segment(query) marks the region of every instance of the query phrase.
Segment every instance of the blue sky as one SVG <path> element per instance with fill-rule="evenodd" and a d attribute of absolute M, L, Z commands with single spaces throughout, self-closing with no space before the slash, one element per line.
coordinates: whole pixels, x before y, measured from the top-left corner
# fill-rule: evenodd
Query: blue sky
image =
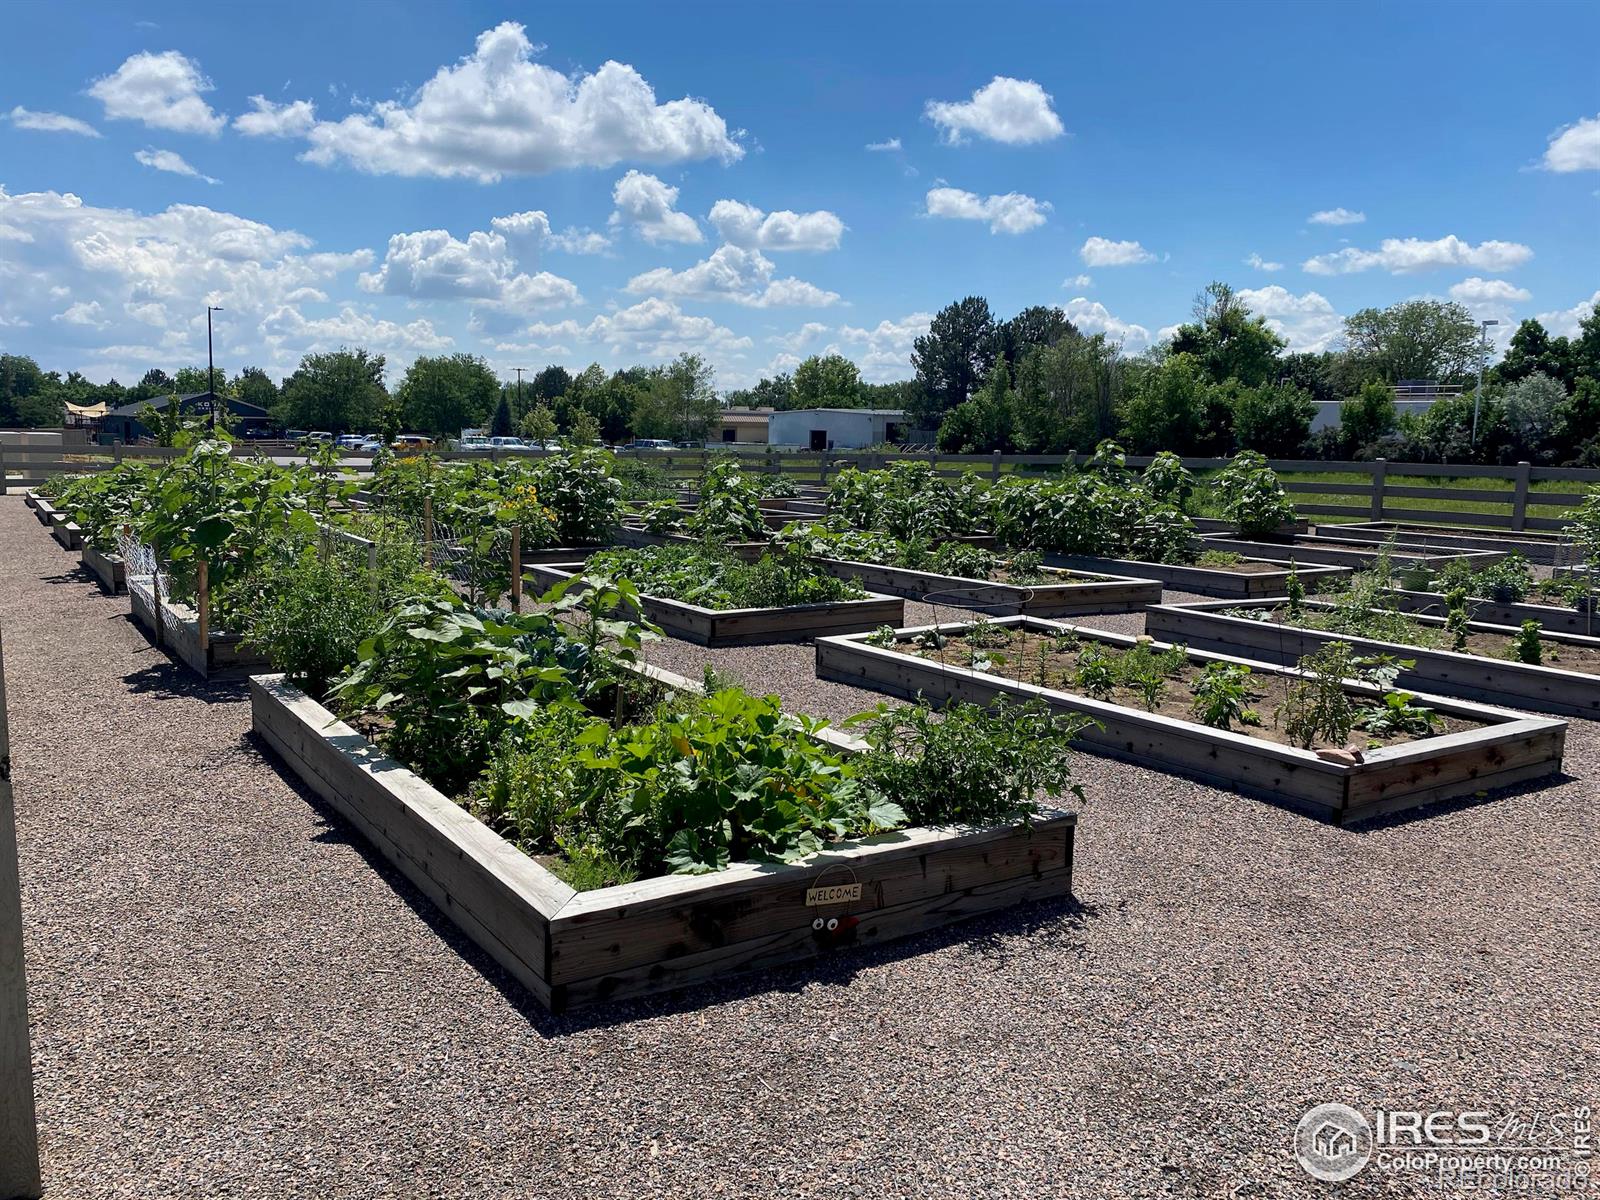
<path fill-rule="evenodd" d="M 71 4 L 26 2 L 0 11 L 9 56 L 0 99 L 0 346 L 101 380 L 204 361 L 204 306 L 218 303 L 219 362 L 286 373 L 305 351 L 359 343 L 388 354 L 392 380 L 417 353 L 477 352 L 499 368 L 660 361 L 684 349 L 705 353 L 730 388 L 829 348 L 856 358 L 868 379 L 905 378 L 911 341 L 943 303 L 978 292 L 1003 316 L 1031 303 L 1061 304 L 1084 330 L 1109 332 L 1137 352 L 1187 316 L 1194 294 L 1213 278 L 1231 281 L 1301 349 L 1334 345 L 1342 314 L 1415 296 L 1453 297 L 1506 325 L 1530 314 L 1565 332 L 1600 285 L 1600 5 L 1445 5 L 907 5 Z"/>

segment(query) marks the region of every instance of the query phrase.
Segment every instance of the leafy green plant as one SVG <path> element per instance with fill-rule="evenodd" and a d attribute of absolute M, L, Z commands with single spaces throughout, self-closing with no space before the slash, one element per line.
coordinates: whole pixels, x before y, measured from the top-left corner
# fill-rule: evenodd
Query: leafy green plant
<path fill-rule="evenodd" d="M 1283 723 L 1286 734 L 1294 744 L 1309 750 L 1321 739 L 1335 746 L 1345 745 L 1358 714 L 1344 683 L 1356 670 L 1350 645 L 1342 641 L 1331 641 L 1312 654 L 1301 657 L 1297 664 L 1298 678 L 1289 684 L 1276 716 Z"/>
<path fill-rule="evenodd" d="M 997 649 L 1009 646 L 1013 638 L 1012 629 L 1008 626 L 996 624 L 980 613 L 975 616 L 972 623 L 962 636 L 966 644 L 972 647 L 986 649 Z"/>
<path fill-rule="evenodd" d="M 1114 690 L 1119 678 L 1114 656 L 1097 644 L 1090 644 L 1079 656 L 1073 680 L 1078 689 L 1089 696 L 1099 699 L 1108 698 Z"/>
<path fill-rule="evenodd" d="M 1406 736 L 1426 736 L 1434 732 L 1443 720 L 1431 710 L 1412 703 L 1414 696 L 1410 693 L 1398 690 L 1387 690 L 1378 705 L 1361 706 L 1356 724 L 1377 737 Z"/>
<path fill-rule="evenodd" d="M 1541 640 L 1542 628 L 1537 620 L 1527 620 L 1522 623 L 1518 631 L 1511 640 L 1510 657 L 1520 662 L 1533 665 L 1541 664 L 1543 660 L 1543 650 Z"/>
<path fill-rule="evenodd" d="M 1466 589 L 1460 585 L 1450 588 L 1445 597 L 1447 609 L 1445 627 L 1450 639 L 1452 650 L 1459 653 L 1466 650 L 1468 641 L 1470 616 L 1466 604 L 1467 596 Z"/>
<path fill-rule="evenodd" d="M 865 642 L 870 645 L 881 648 L 891 648 L 895 646 L 898 640 L 896 631 L 893 626 L 886 624 L 880 626 L 865 637 Z"/>
<path fill-rule="evenodd" d="M 1261 723 L 1259 713 L 1248 705 L 1251 695 L 1249 684 L 1251 669 L 1241 664 L 1214 662 L 1208 664 L 1190 686 L 1193 694 L 1192 709 L 1204 724 L 1228 731 L 1234 723 L 1253 725 Z"/>
<path fill-rule="evenodd" d="M 589 558 L 588 571 L 630 579 L 641 593 L 721 610 L 751 607 L 783 607 L 863 598 L 866 594 L 858 580 L 835 577 L 813 563 L 802 544 L 792 543 L 780 553 L 768 553 L 755 563 L 748 563 L 725 551 L 708 546 L 669 545 L 601 551 Z"/>
<path fill-rule="evenodd" d="M 1229 464 L 1210 480 L 1210 487 L 1219 509 L 1227 519 L 1235 524 L 1243 536 L 1254 537 L 1275 533 L 1281 526 L 1297 519 L 1296 510 L 1288 498 L 1276 474 L 1267 464 L 1266 458 L 1258 452 L 1247 450 L 1238 452 Z"/>
<path fill-rule="evenodd" d="M 1290 620 L 1298 620 L 1303 616 L 1306 596 L 1305 588 L 1299 577 L 1297 570 L 1292 565 L 1285 581 L 1286 611 Z"/>
<path fill-rule="evenodd" d="M 1045 569 L 1042 563 L 1042 556 L 1038 551 L 1028 550 L 1014 552 L 1006 566 L 1007 582 L 1017 586 L 1036 586 L 1053 582 L 1057 579 Z"/>
<path fill-rule="evenodd" d="M 1082 788 L 1072 781 L 1070 741 L 1090 723 L 1079 715 L 1056 715 L 1040 700 L 1016 704 L 1000 698 L 991 709 L 956 703 L 936 712 L 926 704 L 895 708 L 884 707 L 846 722 L 860 731 L 871 749 L 858 760 L 859 777 L 906 813 L 917 825 L 990 824 L 1036 811 L 1041 798 L 1071 795 L 1083 800 Z"/>
<path fill-rule="evenodd" d="M 1215 550 L 1207 550 L 1199 553 L 1195 559 L 1195 564 L 1204 567 L 1224 568 L 1237 565 L 1244 561 L 1244 556 L 1236 552 Z"/>
<path fill-rule="evenodd" d="M 1171 451 L 1159 451 L 1143 472 L 1142 481 L 1145 488 L 1156 499 L 1180 509 L 1185 506 L 1193 489 L 1194 477 L 1183 465 L 1181 458 Z"/>
<path fill-rule="evenodd" d="M 1571 523 L 1564 527 L 1563 532 L 1570 537 L 1585 563 L 1592 566 L 1600 564 L 1600 487 L 1590 487 L 1579 507 L 1570 511 Z"/>

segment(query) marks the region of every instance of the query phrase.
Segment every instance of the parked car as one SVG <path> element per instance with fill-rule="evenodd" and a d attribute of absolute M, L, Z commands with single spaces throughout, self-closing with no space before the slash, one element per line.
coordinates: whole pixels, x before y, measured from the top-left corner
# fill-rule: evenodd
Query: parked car
<path fill-rule="evenodd" d="M 393 444 L 395 452 L 399 454 L 416 453 L 423 453 L 434 449 L 434 444 L 432 440 L 422 435 L 409 435 L 403 434 L 396 437 Z"/>
<path fill-rule="evenodd" d="M 340 448 L 351 449 L 358 448 L 364 441 L 368 440 L 368 435 L 356 434 L 346 434 L 338 437 L 337 444 Z"/>
<path fill-rule="evenodd" d="M 672 441 L 668 439 L 636 439 L 622 449 L 632 451 L 661 451 L 675 449 Z"/>
<path fill-rule="evenodd" d="M 520 437 L 510 436 L 494 436 L 489 439 L 491 447 L 495 449 L 529 449 L 529 445 Z"/>
<path fill-rule="evenodd" d="M 365 454 L 375 454 L 383 447 L 382 438 L 374 435 L 364 438 L 355 448 L 357 452 Z"/>

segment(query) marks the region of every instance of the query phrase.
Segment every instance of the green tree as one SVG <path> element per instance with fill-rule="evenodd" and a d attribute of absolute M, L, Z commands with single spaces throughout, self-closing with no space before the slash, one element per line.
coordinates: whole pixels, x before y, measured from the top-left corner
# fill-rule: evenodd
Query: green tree
<path fill-rule="evenodd" d="M 216 392 L 219 397 L 232 398 L 233 392 L 224 369 L 218 365 L 211 373 L 205 365 L 180 367 L 173 381 L 173 388 L 181 395 L 203 393 L 210 390 L 209 381 L 214 378 Z"/>
<path fill-rule="evenodd" d="M 159 368 L 152 368 L 141 377 L 140 381 L 128 390 L 127 401 L 132 402 L 170 394 L 175 388 L 175 382 Z"/>
<path fill-rule="evenodd" d="M 1576 386 L 1577 380 L 1584 378 L 1600 381 L 1600 302 L 1591 307 L 1590 312 L 1580 319 L 1578 335 L 1569 344 L 1572 377 Z"/>
<path fill-rule="evenodd" d="M 1556 436 L 1562 427 L 1563 417 L 1569 411 L 1567 391 L 1559 381 L 1541 372 L 1535 372 L 1515 383 L 1500 396 L 1500 405 L 1517 453 L 1532 461 L 1548 460 L 1554 453 Z"/>
<path fill-rule="evenodd" d="M 1350 355 L 1368 375 L 1376 375 L 1390 383 L 1406 380 L 1462 381 L 1476 374 L 1480 358 L 1479 327 L 1466 308 L 1458 303 L 1421 299 L 1402 302 L 1384 309 L 1365 308 L 1345 319 L 1345 335 Z"/>
<path fill-rule="evenodd" d="M 500 388 L 498 380 L 482 357 L 461 353 L 449 356 L 419 357 L 408 368 L 396 392 L 407 425 L 413 429 L 439 435 L 456 436 L 464 429 L 481 425 L 491 414 L 499 397 Z"/>
<path fill-rule="evenodd" d="M 1014 450 L 1013 434 L 1016 397 L 1010 387 L 1009 373 L 1005 358 L 998 358 L 984 383 L 973 396 L 949 411 L 941 424 L 938 435 L 939 449 L 946 453 L 969 454 Z"/>
<path fill-rule="evenodd" d="M 1117 405 L 1125 374 L 1119 345 L 1099 333 L 1087 338 L 1074 332 L 1047 346 L 1034 346 L 1023 357 L 1016 371 L 1014 442 L 1023 452 L 1058 453 L 1089 449 L 1117 432 Z"/>
<path fill-rule="evenodd" d="M 599 423 L 591 413 L 585 409 L 580 408 L 575 411 L 568 432 L 569 442 L 576 446 L 591 446 L 600 442 L 601 432 Z"/>
<path fill-rule="evenodd" d="M 490 436 L 510 436 L 513 426 L 512 409 L 507 395 L 502 391 L 495 408 L 490 427 Z"/>
<path fill-rule="evenodd" d="M 1222 282 L 1212 282 L 1196 299 L 1194 309 L 1195 321 L 1179 326 L 1172 339 L 1171 353 L 1193 355 L 1210 381 L 1219 384 L 1234 378 L 1247 387 L 1255 388 L 1278 376 L 1278 355 L 1286 346 L 1285 341 L 1268 327 L 1263 317 L 1254 316 L 1230 286 Z"/>
<path fill-rule="evenodd" d="M 997 330 L 987 301 L 978 296 L 970 296 L 945 307 L 932 319 L 928 333 L 915 339 L 911 358 L 912 366 L 921 389 L 918 410 L 913 414 L 928 426 L 936 426 L 945 412 L 968 398 L 976 387 L 986 378 L 996 354 Z"/>
<path fill-rule="evenodd" d="M 1239 449 L 1255 450 L 1270 458 L 1288 458 L 1297 456 L 1309 436 L 1311 423 L 1316 413 L 1316 406 L 1309 393 L 1292 383 L 1278 382 L 1241 390 L 1234 401 L 1232 409 L 1232 427 L 1235 443 Z"/>
<path fill-rule="evenodd" d="M 648 438 L 670 438 L 681 441 L 702 441 L 720 416 L 721 406 L 714 389 L 714 370 L 700 355 L 685 353 L 668 366 L 651 368 L 635 401 L 633 422 L 636 435 Z"/>
<path fill-rule="evenodd" d="M 0 426 L 40 428 L 61 426 L 64 418 L 64 407 L 59 395 L 52 394 L 48 378 L 32 357 L 8 354 L 0 355 Z"/>
<path fill-rule="evenodd" d="M 752 388 L 730 391 L 724 397 L 726 404 L 731 407 L 763 408 L 769 407 L 780 412 L 806 406 L 795 403 L 793 377 L 787 373 L 780 373 L 770 378 L 763 377 Z"/>
<path fill-rule="evenodd" d="M 1332 403 L 1346 393 L 1341 390 L 1340 382 L 1344 355 L 1340 352 L 1321 353 L 1301 352 L 1285 355 L 1280 359 L 1276 378 L 1280 381 L 1294 384 L 1309 393 L 1314 401 L 1320 403 Z"/>
<path fill-rule="evenodd" d="M 522 419 L 520 430 L 523 438 L 541 448 L 545 448 L 546 444 L 557 437 L 557 425 L 553 411 L 541 402 L 533 406 Z"/>
<path fill-rule="evenodd" d="M 823 356 L 812 356 L 801 362 L 794 372 L 792 390 L 795 408 L 855 408 L 861 405 L 859 370 L 853 361 L 836 353 Z"/>
<path fill-rule="evenodd" d="M 1365 383 L 1356 395 L 1345 400 L 1340 407 L 1340 430 L 1346 453 L 1354 453 L 1372 445 L 1395 429 L 1397 424 L 1397 410 L 1391 389 L 1381 381 L 1374 379 Z"/>
<path fill-rule="evenodd" d="M 1052 346 L 1068 335 L 1075 335 L 1077 331 L 1060 308 L 1050 306 L 1035 305 L 1024 309 L 1009 320 L 999 324 L 996 332 L 998 356 L 1004 358 L 1011 366 L 1013 373 L 1027 353 L 1035 348 Z"/>
<path fill-rule="evenodd" d="M 339 434 L 372 428 L 387 394 L 383 380 L 385 356 L 373 355 L 361 348 L 342 348 L 337 351 L 304 355 L 297 370 L 284 382 L 276 414 L 280 426 Z"/>
<path fill-rule="evenodd" d="M 1138 389 L 1128 398 L 1123 411 L 1124 437 L 1135 453 L 1143 454 L 1169 450 L 1181 455 L 1193 453 L 1206 440 L 1208 417 L 1208 385 L 1202 364 L 1190 353 L 1174 353 L 1145 375 Z"/>
<path fill-rule="evenodd" d="M 1540 321 L 1530 318 L 1522 321 L 1510 339 L 1504 358 L 1493 368 L 1493 378 L 1500 383 L 1515 384 L 1538 372 L 1561 382 L 1569 388 L 1574 381 L 1574 365 L 1571 346 L 1565 337 L 1552 338 Z"/>
<path fill-rule="evenodd" d="M 245 368 L 229 385 L 232 395 L 238 400 L 258 407 L 270 413 L 277 405 L 279 398 L 279 388 L 263 369 L 253 366 Z"/>

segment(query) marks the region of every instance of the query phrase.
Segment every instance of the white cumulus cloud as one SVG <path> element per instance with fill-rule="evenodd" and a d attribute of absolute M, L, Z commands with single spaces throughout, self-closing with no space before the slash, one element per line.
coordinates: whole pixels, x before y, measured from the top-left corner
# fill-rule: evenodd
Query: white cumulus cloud
<path fill-rule="evenodd" d="M 1146 264 L 1156 260 L 1156 255 L 1145 249 L 1137 240 L 1117 241 L 1091 235 L 1079 250 L 1080 257 L 1085 264 L 1092 267 L 1111 267 Z"/>
<path fill-rule="evenodd" d="M 1280 262 L 1264 260 L 1258 253 L 1252 252 L 1244 261 L 1246 265 L 1267 272 L 1275 272 L 1282 269 L 1284 264 Z"/>
<path fill-rule="evenodd" d="M 726 162 L 741 158 L 744 149 L 730 138 L 724 119 L 705 101 L 685 98 L 658 104 L 652 86 L 631 66 L 609 60 L 592 74 L 568 74 L 533 60 L 535 49 L 521 24 L 507 21 L 479 35 L 472 54 L 440 70 L 407 101 L 384 101 L 336 122 L 320 121 L 309 130 L 307 160 L 324 165 L 346 162 L 368 173 L 470 178 L 491 183 L 505 175 L 536 174 L 572 167 L 608 167 L 625 160 L 664 164 L 716 158 Z"/>
<path fill-rule="evenodd" d="M 675 303 L 652 296 L 629 308 L 596 316 L 582 332 L 586 340 L 607 345 L 613 354 L 631 354 L 657 358 L 670 357 L 685 351 L 708 350 L 726 353 L 747 350 L 752 344 L 750 337 L 738 335 L 709 318 L 685 314 Z"/>
<path fill-rule="evenodd" d="M 1037 82 L 996 75 L 992 81 L 975 91 L 969 100 L 955 102 L 927 101 L 924 114 L 937 126 L 948 144 L 960 144 L 972 135 L 1011 145 L 1029 144 L 1050 140 L 1064 134 L 1063 125 L 1052 106 L 1052 98 Z"/>
<path fill-rule="evenodd" d="M 1580 322 L 1588 317 L 1600 303 L 1600 290 L 1597 290 L 1593 295 L 1568 309 L 1536 314 L 1537 318 L 1553 336 L 1578 337 Z"/>
<path fill-rule="evenodd" d="M 134 152 L 135 159 L 142 164 L 161 171 L 199 179 L 211 184 L 216 184 L 220 181 L 201 172 L 190 164 L 180 155 L 173 151 L 147 148 Z"/>
<path fill-rule="evenodd" d="M 902 146 L 900 138 L 894 137 L 882 141 L 865 144 L 865 149 L 874 152 L 893 152 L 901 150 Z"/>
<path fill-rule="evenodd" d="M 910 359 L 915 339 L 928 333 L 934 314 L 918 311 L 894 320 L 883 319 L 875 328 L 841 326 L 838 332 L 840 339 L 851 348 L 851 356 L 857 363 L 865 380 L 876 383 L 887 382 L 908 378 L 911 374 Z"/>
<path fill-rule="evenodd" d="M 839 217 L 830 211 L 822 210 L 802 213 L 786 210 L 768 212 L 747 203 L 727 199 L 716 201 L 707 218 L 726 243 L 742 247 L 768 251 L 830 251 L 838 248 L 845 226 Z"/>
<path fill-rule="evenodd" d="M 1505 280 L 1491 280 L 1478 277 L 1470 277 L 1451 286 L 1448 291 L 1451 298 L 1469 305 L 1476 303 L 1495 303 L 1506 304 L 1529 301 L 1532 293 Z"/>
<path fill-rule="evenodd" d="M 1052 205 L 1017 192 L 983 197 L 971 192 L 949 187 L 935 187 L 926 194 L 926 212 L 928 216 L 988 222 L 992 234 L 1021 234 L 1045 224 Z"/>
<path fill-rule="evenodd" d="M 21 106 L 16 106 L 10 111 L 9 118 L 17 128 L 41 132 L 60 132 L 95 138 L 103 136 L 96 129 L 85 121 L 55 112 L 30 110 Z"/>
<path fill-rule="evenodd" d="M 1310 215 L 1308 221 L 1313 224 L 1339 226 L 1363 223 L 1366 219 L 1364 212 L 1354 211 L 1341 207 L 1318 211 Z"/>
<path fill-rule="evenodd" d="M 234 118 L 233 128 L 246 136 L 281 138 L 304 136 L 315 125 L 315 112 L 313 103 L 304 99 L 278 105 L 261 95 L 254 95 L 249 98 L 254 110 Z"/>
<path fill-rule="evenodd" d="M 693 217 L 675 209 L 679 190 L 651 174 L 630 169 L 615 185 L 613 191 L 614 211 L 609 221 L 613 228 L 625 226 L 633 228 L 637 234 L 652 243 L 667 242 L 697 244 L 703 241 L 703 236 Z"/>
<path fill-rule="evenodd" d="M 1122 343 L 1126 351 L 1136 353 L 1149 345 L 1151 340 L 1149 330 L 1141 325 L 1125 321 L 1115 316 L 1101 303 L 1078 297 L 1062 306 L 1062 310 L 1074 326 L 1086 334 L 1104 333 L 1110 340 Z"/>
<path fill-rule="evenodd" d="M 212 84 L 202 73 L 198 64 L 176 50 L 159 53 L 142 52 L 129 57 L 113 74 L 100 78 L 90 86 L 87 93 L 100 101 L 109 119 L 137 120 L 152 128 L 215 136 L 225 127 L 226 117 L 212 110 L 200 93 L 212 90 Z"/>
<path fill-rule="evenodd" d="M 792 306 L 827 307 L 839 302 L 840 295 L 795 278 L 775 278 L 775 264 L 758 251 L 731 245 L 717 247 L 708 258 L 681 271 L 661 267 L 635 276 L 625 285 L 629 293 L 688 299 L 731 302 L 751 307 L 781 307 Z"/>
<path fill-rule="evenodd" d="M 1533 257 L 1532 249 L 1523 244 L 1489 239 L 1475 246 L 1451 234 L 1433 241 L 1412 238 L 1383 240 L 1378 250 L 1364 250 L 1352 247 L 1333 253 L 1313 257 L 1302 264 L 1302 269 L 1311 274 L 1324 275 L 1350 274 L 1375 269 L 1401 274 L 1450 267 L 1466 267 L 1498 273 L 1520 266 Z"/>
<path fill-rule="evenodd" d="M 1600 170 L 1600 114 L 1580 120 L 1557 131 L 1552 135 L 1543 157 L 1543 167 L 1560 174 L 1584 170 Z"/>
<path fill-rule="evenodd" d="M 1281 286 L 1275 284 L 1259 289 L 1242 289 L 1236 295 L 1253 313 L 1264 317 L 1269 328 L 1284 337 L 1293 351 L 1319 352 L 1333 348 L 1343 333 L 1343 318 L 1326 298 L 1313 290 L 1297 296 Z"/>

